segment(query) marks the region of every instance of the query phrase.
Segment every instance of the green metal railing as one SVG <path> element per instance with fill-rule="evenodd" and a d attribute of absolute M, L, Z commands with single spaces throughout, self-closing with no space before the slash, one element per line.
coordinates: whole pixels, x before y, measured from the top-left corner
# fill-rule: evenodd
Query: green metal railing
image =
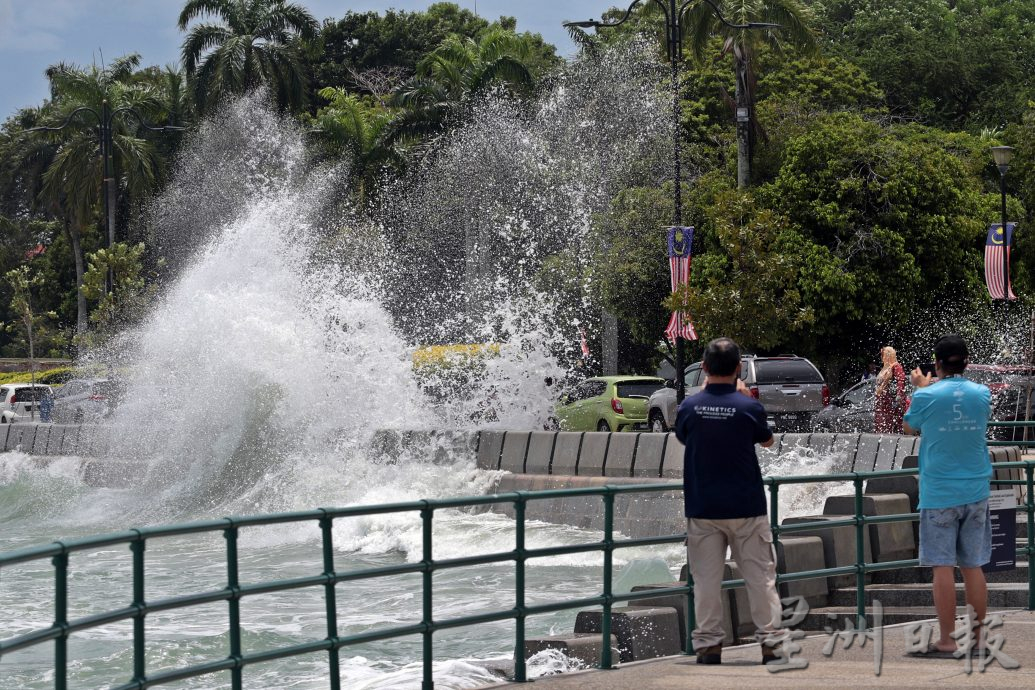
<path fill-rule="evenodd" d="M 1015 429 L 1019 428 L 1025 430 L 1024 437 L 1020 439 L 1012 440 L 989 440 L 987 445 L 994 446 L 1017 446 L 1025 448 L 1030 448 L 1035 447 L 1035 433 L 1030 434 L 1033 438 L 1028 438 L 1029 435 L 1028 430 L 1035 432 L 1035 421 L 1003 421 L 999 422 L 989 422 L 988 427 Z M 1017 436 L 1014 432 L 1011 436 Z"/>
<path fill-rule="evenodd" d="M 615 540 L 614 535 L 614 508 L 617 495 L 681 491 L 681 483 L 661 483 L 508 493 L 492 495 L 222 519 L 163 527 L 136 529 L 103 536 L 66 541 L 0 554 L 0 568 L 51 558 L 54 571 L 55 618 L 51 626 L 0 641 L 0 655 L 54 641 L 54 688 L 65 690 L 68 678 L 68 638 L 74 633 L 120 621 L 132 620 L 133 678 L 115 687 L 120 689 L 145 688 L 218 672 L 229 672 L 233 689 L 243 688 L 243 668 L 259 663 L 316 652 L 327 652 L 329 685 L 334 690 L 341 688 L 339 651 L 346 646 L 420 634 L 423 645 L 423 690 L 433 690 L 434 632 L 448 629 L 507 620 L 515 620 L 514 681 L 528 680 L 524 654 L 526 619 L 531 616 L 592 606 L 602 606 L 600 668 L 612 668 L 611 611 L 615 603 L 675 595 L 687 596 L 686 653 L 693 653 L 690 632 L 695 628 L 692 584 L 615 595 L 612 589 L 613 555 L 616 549 L 682 543 L 686 534 Z M 915 475 L 915 469 L 872 472 L 765 478 L 771 493 L 771 522 L 776 540 L 781 534 L 854 525 L 858 555 L 854 565 L 778 575 L 779 583 L 851 573 L 857 575 L 857 625 L 865 628 L 865 573 L 918 565 L 916 559 L 867 564 L 863 547 L 867 526 L 918 519 L 916 513 L 881 516 L 863 516 L 863 483 L 872 478 Z M 228 605 L 229 653 L 224 659 L 182 668 L 149 673 L 145 661 L 145 620 L 149 614 L 223 601 Z M 220 589 L 148 601 L 145 586 L 145 556 L 149 539 L 205 533 L 223 532 L 228 585 Z M 326 638 L 271 650 L 246 653 L 242 647 L 240 601 L 245 597 L 310 587 L 322 587 L 326 610 Z M 239 582 L 237 543 L 240 530 L 253 527 L 316 521 L 321 531 L 323 572 L 293 579 L 247 584 Z M 335 566 L 333 531 L 335 520 L 399 512 L 418 512 L 422 521 L 423 549 L 421 562 L 338 572 Z M 420 622 L 348 635 L 338 634 L 336 586 L 343 582 L 421 572 L 423 597 Z M 71 554 L 119 544 L 128 544 L 132 560 L 132 601 L 128 606 L 72 620 L 68 619 L 68 580 Z M 434 620 L 432 574 L 437 571 L 508 561 L 515 563 L 515 599 L 513 608 L 442 620 Z M 450 559 L 434 559 L 432 531 L 436 511 L 511 503 L 516 517 L 514 550 Z M 603 502 L 603 539 L 596 542 L 533 549 L 525 547 L 525 514 L 528 501 L 599 495 Z M 525 602 L 525 570 L 528 559 L 597 551 L 603 554 L 602 592 L 598 596 L 532 605 Z M 855 516 L 839 520 L 779 526 L 779 489 L 783 485 L 851 481 L 855 491 Z M 1027 486 L 1027 499 L 1021 508 L 1027 512 L 1027 546 L 1023 550 L 1030 563 L 1035 550 L 1035 492 L 1033 488 L 1035 461 L 995 464 L 1000 469 L 1023 468 L 1025 480 L 995 480 L 997 484 Z M 1035 568 L 1029 567 L 1029 609 L 1035 610 Z M 743 579 L 722 583 L 727 588 L 743 584 Z"/>

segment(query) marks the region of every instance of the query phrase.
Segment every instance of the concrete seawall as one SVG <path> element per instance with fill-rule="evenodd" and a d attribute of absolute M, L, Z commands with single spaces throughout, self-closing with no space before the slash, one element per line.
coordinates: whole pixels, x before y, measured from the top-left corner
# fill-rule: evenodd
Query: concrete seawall
<path fill-rule="evenodd" d="M 461 458 L 473 459 L 480 469 L 502 471 L 491 491 L 496 492 L 641 483 L 670 482 L 677 486 L 682 482 L 683 447 L 673 434 L 499 430 L 461 431 L 415 430 L 378 430 L 370 443 L 375 456 L 391 463 L 404 456 L 445 465 Z M 758 451 L 763 468 L 772 466 L 777 457 L 792 451 L 803 457 L 828 457 L 831 471 L 842 473 L 897 469 L 907 465 L 918 451 L 920 438 L 912 436 L 864 434 L 792 433 L 775 435 L 774 446 Z M 84 458 L 84 480 L 99 484 L 119 475 L 132 460 L 110 458 L 111 429 L 103 426 L 19 423 L 0 425 L 0 450 L 18 450 L 34 456 L 78 456 Z M 623 496 L 616 504 L 617 529 L 631 537 L 683 532 L 681 491 L 639 496 Z M 532 501 L 527 517 L 596 529 L 602 526 L 599 498 Z M 909 481 L 882 481 L 867 488 L 882 493 L 905 491 L 915 509 L 915 494 Z M 1020 459 L 1018 448 L 994 448 L 990 452 L 993 463 Z M 996 470 L 996 478 L 1017 479 L 1023 474 L 1018 470 Z M 499 505 L 494 509 L 507 512 L 510 506 Z M 1016 488 L 1019 500 L 1024 495 L 1020 487 Z"/>
<path fill-rule="evenodd" d="M 614 510 L 616 532 L 631 538 L 684 534 L 685 528 L 681 491 L 683 447 L 672 434 L 595 432 L 378 430 L 370 441 L 374 462 L 428 462 L 449 465 L 461 460 L 497 474 L 491 493 L 670 482 L 673 492 L 616 495 Z M 0 426 L 0 449 L 26 452 L 43 465 L 49 456 L 81 456 L 83 479 L 88 484 L 117 486 L 137 467 L 133 460 L 111 457 L 111 428 L 87 425 L 17 424 Z M 802 458 L 823 457 L 827 471 L 845 473 L 915 467 L 918 437 L 856 434 L 778 434 L 773 447 L 759 452 L 763 467 L 774 467 L 779 456 L 793 453 Z M 855 562 L 855 527 L 817 528 L 805 533 L 785 533 L 777 541 L 778 572 L 792 573 L 850 565 Z M 528 501 L 526 518 L 598 531 L 603 529 L 602 499 L 596 496 L 536 500 Z M 782 583 L 781 596 L 802 596 L 815 611 L 840 613 L 854 604 L 854 576 L 843 575 Z M 916 511 L 918 488 L 916 477 L 899 477 L 867 481 L 863 511 L 868 515 L 895 515 Z M 927 606 L 930 585 L 904 590 L 925 577 L 919 568 L 868 575 L 886 601 L 904 597 L 900 612 L 888 609 L 886 614 L 898 622 L 917 619 L 917 606 Z M 865 561 L 875 563 L 915 558 L 917 542 L 912 524 L 888 523 L 867 527 L 864 544 Z M 752 629 L 745 591 L 741 588 L 723 591 L 727 643 L 750 634 Z M 785 518 L 782 522 L 834 520 L 848 516 L 855 508 L 850 486 L 839 495 L 828 496 L 806 517 Z M 1026 567 L 1007 576 L 993 606 L 1016 606 L 1026 591 L 1012 583 L 1026 577 Z M 663 596 L 639 601 L 644 606 L 677 611 L 679 622 L 674 629 L 685 631 L 685 598 Z M 993 463 L 1021 459 L 1018 448 L 994 448 L 989 452 Z M 1020 471 L 995 469 L 996 479 L 1021 478 Z M 738 564 L 729 560 L 725 579 L 740 578 Z M 827 619 L 816 617 L 803 625 L 821 630 Z M 496 504 L 492 510 L 512 515 L 510 504 Z M 672 585 L 662 582 L 645 588 Z"/>

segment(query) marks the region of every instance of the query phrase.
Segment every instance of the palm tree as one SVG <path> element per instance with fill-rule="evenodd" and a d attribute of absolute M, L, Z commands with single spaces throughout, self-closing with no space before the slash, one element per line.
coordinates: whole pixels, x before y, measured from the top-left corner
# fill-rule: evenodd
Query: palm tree
<path fill-rule="evenodd" d="M 389 127 L 392 121 L 392 114 L 383 107 L 368 105 L 363 99 L 340 88 L 329 87 L 321 90 L 318 94 L 331 103 L 319 111 L 315 119 L 316 130 L 320 140 L 329 153 L 338 156 L 346 155 L 350 160 L 350 178 L 354 182 L 356 195 L 361 203 L 365 203 L 376 186 L 376 180 L 386 169 L 400 162 L 399 149 L 390 135 Z"/>
<path fill-rule="evenodd" d="M 435 136 L 455 121 L 473 96 L 482 93 L 491 87 L 501 85 L 516 94 L 527 94 L 532 88 L 535 81 L 529 66 L 532 57 L 531 46 L 526 38 L 500 27 L 487 32 L 477 40 L 457 35 L 450 36 L 418 64 L 416 75 L 397 90 L 393 103 L 404 108 L 404 112 L 396 119 L 393 128 L 396 135 L 417 139 Z"/>
<path fill-rule="evenodd" d="M 684 15 L 685 34 L 693 51 L 698 59 L 702 58 L 711 38 L 716 35 L 724 38 L 722 53 L 733 55 L 736 74 L 735 101 L 737 110 L 746 109 L 748 116 L 748 122 L 738 122 L 738 188 L 744 188 L 750 184 L 752 151 L 756 135 L 755 126 L 755 91 L 757 81 L 752 59 L 763 45 L 780 52 L 788 45 L 807 53 L 814 53 L 818 48 L 815 35 L 809 26 L 812 16 L 810 9 L 800 0 L 716 0 L 714 7 L 720 11 L 728 24 L 718 19 L 710 3 L 695 3 Z M 780 25 L 780 29 L 736 29 L 728 25 L 745 25 L 751 23 L 771 23 Z"/>
<path fill-rule="evenodd" d="M 225 96 L 242 94 L 264 85 L 273 91 L 280 106 L 298 108 L 304 101 L 305 76 L 296 44 L 297 38 L 312 39 L 318 28 L 318 23 L 303 6 L 283 0 L 189 0 L 182 10 L 178 22 L 179 29 L 185 32 L 192 20 L 208 15 L 218 18 L 220 23 L 197 23 L 187 35 L 182 46 L 182 61 L 188 77 L 192 81 L 195 101 L 200 111 L 204 112 Z"/>
<path fill-rule="evenodd" d="M 133 54 L 118 58 L 106 67 L 91 66 L 87 68 L 62 63 L 49 67 L 46 72 L 51 88 L 51 107 L 45 123 L 55 127 L 68 121 L 66 126 L 45 140 L 38 138 L 27 143 L 25 155 L 37 163 L 36 169 L 40 171 L 39 202 L 63 220 L 76 265 L 77 297 L 77 332 L 84 332 L 87 327 L 87 305 L 82 290 L 84 268 L 83 231 L 97 221 L 103 178 L 103 161 L 98 154 L 97 121 L 81 116 L 71 117 L 78 108 L 89 108 L 100 114 L 105 100 L 109 109 L 132 108 L 145 117 L 152 117 L 158 112 L 159 102 L 153 89 L 141 82 L 136 69 L 140 61 L 139 55 Z M 159 181 L 163 164 L 152 143 L 140 136 L 140 124 L 134 117 L 115 117 L 112 124 L 113 166 L 116 188 L 122 190 L 122 199 L 141 200 Z"/>

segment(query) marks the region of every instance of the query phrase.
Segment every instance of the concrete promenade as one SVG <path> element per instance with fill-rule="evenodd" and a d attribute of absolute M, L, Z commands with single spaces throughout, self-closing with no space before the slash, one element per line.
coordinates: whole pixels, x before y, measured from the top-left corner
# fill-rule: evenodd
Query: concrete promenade
<path fill-rule="evenodd" d="M 802 650 L 793 657 L 809 662 L 807 668 L 772 671 L 776 666 L 762 666 L 759 646 L 755 644 L 729 648 L 723 651 L 723 663 L 719 666 L 699 666 L 691 656 L 668 657 L 629 663 L 610 671 L 592 670 L 536 679 L 534 685 L 545 690 L 641 690 L 654 689 L 791 687 L 800 688 L 878 687 L 905 688 L 952 686 L 967 687 L 1035 687 L 1035 612 L 1013 610 L 998 613 L 1003 616 L 1003 626 L 989 631 L 991 636 L 1002 633 L 1001 652 L 1021 664 L 1016 670 L 1006 670 L 993 660 L 982 672 L 977 657 L 972 657 L 970 672 L 964 659 L 911 658 L 905 655 L 907 625 L 884 626 L 883 631 L 883 652 L 880 656 L 880 676 L 876 675 L 874 639 L 867 640 L 865 647 L 859 648 L 857 639 L 848 650 L 840 639 L 828 657 L 823 652 L 831 636 L 822 632 L 799 640 Z M 518 684 L 504 683 L 491 687 L 500 687 Z"/>

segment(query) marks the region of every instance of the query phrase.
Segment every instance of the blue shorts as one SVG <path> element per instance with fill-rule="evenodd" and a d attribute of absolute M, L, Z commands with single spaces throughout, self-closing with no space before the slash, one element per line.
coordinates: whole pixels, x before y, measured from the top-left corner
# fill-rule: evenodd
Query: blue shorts
<path fill-rule="evenodd" d="M 974 568 L 988 563 L 991 558 L 991 523 L 989 515 L 988 499 L 972 503 L 943 509 L 920 509 L 920 536 L 919 559 L 921 566 L 958 566 L 962 568 Z"/>

